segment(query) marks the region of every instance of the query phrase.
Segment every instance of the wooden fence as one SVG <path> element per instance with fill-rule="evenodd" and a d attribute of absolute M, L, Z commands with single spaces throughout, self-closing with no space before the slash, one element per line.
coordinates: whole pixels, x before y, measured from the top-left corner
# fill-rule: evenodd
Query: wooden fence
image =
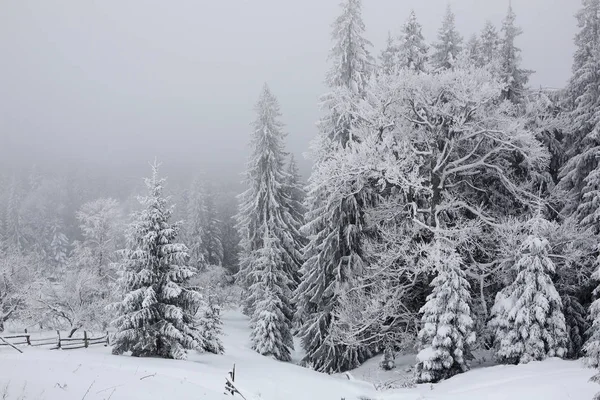
<path fill-rule="evenodd" d="M 83 331 L 83 338 L 61 338 L 59 330 L 56 337 L 51 337 L 39 338 L 33 337 L 25 330 L 25 334 L 19 334 L 4 336 L 0 336 L 3 340 L 0 341 L 0 347 L 5 346 L 14 346 L 25 345 L 34 347 L 41 346 L 52 346 L 51 349 L 61 349 L 65 350 L 85 348 L 95 345 L 102 345 L 107 346 L 110 344 L 108 331 L 105 335 L 97 337 L 89 337 L 87 331 Z"/>

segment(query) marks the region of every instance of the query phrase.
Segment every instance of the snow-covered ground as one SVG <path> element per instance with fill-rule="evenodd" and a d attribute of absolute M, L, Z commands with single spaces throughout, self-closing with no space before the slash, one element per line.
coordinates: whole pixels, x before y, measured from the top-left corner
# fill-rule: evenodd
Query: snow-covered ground
<path fill-rule="evenodd" d="M 376 390 L 381 384 L 395 382 L 396 387 L 411 373 L 406 371 L 415 358 L 407 356 L 398 360 L 399 367 L 391 372 L 381 372 L 377 367 L 377 359 L 372 360 L 351 373 L 350 381 L 346 375 L 331 376 L 314 372 L 290 363 L 284 363 L 263 357 L 250 350 L 247 319 L 236 311 L 224 314 L 226 355 L 191 354 L 187 361 L 135 358 L 127 356 L 112 356 L 109 348 L 101 347 L 68 351 L 24 348 L 24 355 L 4 346 L 0 350 L 0 399 L 38 399 L 42 400 L 95 399 L 170 399 L 232 399 L 223 394 L 226 374 L 236 363 L 236 383 L 249 395 L 261 400 L 391 400 L 497 400 L 501 399 L 520 400 L 590 400 L 600 387 L 587 382 L 594 372 L 583 367 L 580 362 L 554 359 L 517 366 L 499 366 L 485 367 L 485 362 L 469 372 L 435 385 L 420 385 L 416 388 Z M 9 396 L 2 397 L 6 390 Z"/>

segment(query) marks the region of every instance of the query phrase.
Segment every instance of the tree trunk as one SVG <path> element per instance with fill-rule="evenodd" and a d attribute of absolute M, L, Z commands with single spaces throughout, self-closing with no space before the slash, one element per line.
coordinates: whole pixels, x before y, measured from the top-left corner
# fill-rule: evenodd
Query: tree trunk
<path fill-rule="evenodd" d="M 79 328 L 75 327 L 71 329 L 69 333 L 68 338 L 72 338 L 72 337 L 74 334 Z"/>

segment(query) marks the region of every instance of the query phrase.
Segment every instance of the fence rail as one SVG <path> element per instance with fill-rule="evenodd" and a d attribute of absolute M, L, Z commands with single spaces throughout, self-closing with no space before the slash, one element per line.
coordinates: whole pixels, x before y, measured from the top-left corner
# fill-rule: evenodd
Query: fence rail
<path fill-rule="evenodd" d="M 0 336 L 3 340 L 0 343 L 0 348 L 3 346 L 14 346 L 25 345 L 33 347 L 42 346 L 53 346 L 50 350 L 58 349 L 69 350 L 73 349 L 88 348 L 89 346 L 100 345 L 108 346 L 110 343 L 108 331 L 105 335 L 98 337 L 88 337 L 87 331 L 83 331 L 83 338 L 61 338 L 60 331 L 57 331 L 57 337 L 32 338 L 30 334 L 25 329 L 25 333 L 18 335 L 16 334 L 4 336 Z"/>

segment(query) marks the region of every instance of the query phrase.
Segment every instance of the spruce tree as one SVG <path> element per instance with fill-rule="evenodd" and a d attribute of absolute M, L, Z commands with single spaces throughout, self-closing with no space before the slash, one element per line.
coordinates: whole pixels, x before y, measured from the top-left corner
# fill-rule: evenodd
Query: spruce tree
<path fill-rule="evenodd" d="M 189 260 L 190 265 L 199 270 L 203 268 L 207 260 L 205 258 L 205 244 L 203 240 L 205 237 L 206 213 L 205 196 L 204 189 L 200 179 L 196 178 L 193 182 L 189 191 L 188 196 L 186 223 L 184 227 L 184 236 L 188 249 L 190 259 Z"/>
<path fill-rule="evenodd" d="M 531 234 L 524 242 L 520 251 L 520 256 L 515 266 L 518 271 L 516 279 L 497 296 L 493 311 L 494 316 L 490 324 L 495 336 L 495 349 L 496 357 L 500 362 L 516 364 L 553 357 L 565 357 L 567 352 L 566 346 L 568 340 L 562 302 L 550 276 L 555 270 L 554 264 L 548 255 L 549 241 Z"/>
<path fill-rule="evenodd" d="M 215 202 L 215 197 L 212 188 L 207 187 L 205 190 L 204 201 L 204 209 L 205 213 L 203 235 L 202 241 L 204 260 L 210 265 L 214 265 L 221 266 L 223 261 L 223 249 L 221 227 L 221 222 L 218 217 Z"/>
<path fill-rule="evenodd" d="M 456 29 L 455 22 L 455 16 L 450 6 L 448 4 L 442 25 L 438 32 L 438 39 L 433 45 L 434 51 L 432 55 L 432 62 L 435 70 L 451 69 L 454 63 L 462 49 L 462 43 L 463 39 Z"/>
<path fill-rule="evenodd" d="M 516 46 L 515 41 L 518 36 L 522 34 L 522 30 L 515 25 L 516 15 L 513 11 L 512 6 L 509 4 L 508 12 L 502 24 L 502 31 L 503 35 L 500 48 L 499 60 L 500 76 L 505 86 L 503 92 L 502 97 L 514 103 L 519 103 L 524 95 L 525 89 L 532 71 L 522 69 L 520 65 L 521 63 L 520 49 Z"/>
<path fill-rule="evenodd" d="M 334 43 L 329 56 L 332 66 L 328 73 L 326 81 L 331 88 L 344 87 L 349 89 L 358 96 L 364 96 L 366 88 L 373 72 L 374 63 L 368 49 L 372 45 L 364 36 L 365 26 L 361 16 L 362 0 L 345 0 L 341 5 L 343 13 L 334 21 L 332 36 Z"/>
<path fill-rule="evenodd" d="M 469 39 L 466 45 L 465 50 L 469 58 L 474 64 L 479 66 L 483 65 L 482 57 L 481 52 L 481 43 L 478 37 L 474 33 Z"/>
<path fill-rule="evenodd" d="M 565 321 L 568 334 L 568 341 L 566 357 L 570 359 L 577 359 L 582 355 L 582 351 L 585 340 L 586 332 L 590 327 L 590 325 L 587 320 L 587 312 L 576 297 L 567 293 L 562 298 L 564 310 Z"/>
<path fill-rule="evenodd" d="M 423 315 L 422 320 L 422 328 L 419 333 L 419 338 L 421 349 L 417 357 L 417 364 L 415 374 L 417 382 L 435 382 L 469 370 L 468 361 L 471 357 L 470 347 L 475 343 L 474 325 L 471 315 L 469 285 L 461 268 L 462 260 L 458 253 L 448 244 L 439 239 L 434 242 L 427 261 L 435 267 L 437 274 L 431 283 L 434 291 L 427 297 L 427 301 L 420 311 Z"/>
<path fill-rule="evenodd" d="M 584 353 L 586 357 L 586 364 L 593 368 L 600 369 L 600 292 L 600 284 L 594 291 L 594 295 L 596 296 L 596 300 L 591 305 L 589 309 L 589 318 L 592 324 L 588 332 L 589 336 L 583 348 Z M 596 281 L 600 281 L 600 256 L 596 263 L 598 267 L 592 276 Z"/>
<path fill-rule="evenodd" d="M 398 46 L 398 63 L 399 67 L 419 72 L 425 72 L 428 59 L 428 47 L 423 36 L 421 24 L 417 20 L 415 12 L 411 11 L 408 19 L 402 28 Z"/>
<path fill-rule="evenodd" d="M 385 75 L 392 75 L 397 72 L 399 60 L 398 59 L 398 45 L 395 39 L 389 31 L 388 36 L 386 42 L 386 47 L 382 51 L 379 57 L 380 61 L 380 71 Z"/>
<path fill-rule="evenodd" d="M 277 265 L 287 277 L 286 283 L 290 291 L 294 290 L 298 283 L 298 273 L 301 263 L 301 243 L 297 240 L 300 236 L 299 223 L 290 212 L 292 202 L 285 184 L 289 179 L 284 166 L 285 157 L 283 124 L 279 121 L 281 114 L 278 102 L 266 84 L 256 106 L 257 118 L 254 124 L 254 130 L 251 141 L 252 152 L 247 166 L 246 181 L 248 188 L 240 197 L 241 201 L 237 218 L 241 241 L 240 270 L 237 275 L 238 280 L 247 291 L 255 284 L 256 276 L 253 271 L 257 264 L 258 251 L 265 246 L 264 239 L 266 234 L 277 239 L 276 244 L 281 247 L 281 262 Z M 253 314 L 256 298 L 250 293 L 245 302 L 244 309 L 249 316 Z"/>
<path fill-rule="evenodd" d="M 569 194 L 569 200 L 564 202 L 564 213 L 568 215 L 575 214 L 580 222 L 587 227 L 591 227 L 598 233 L 598 209 L 597 205 L 600 200 L 598 188 L 600 179 L 597 154 L 600 150 L 600 142 L 597 136 L 597 132 L 600 115 L 597 111 L 600 107 L 600 76 L 598 72 L 600 68 L 600 0 L 583 0 L 583 6 L 577 14 L 578 25 L 580 29 L 575 38 L 576 49 L 572 68 L 573 73 L 566 90 L 566 98 L 567 116 L 569 123 L 568 133 L 565 139 L 567 149 L 566 156 L 568 160 L 561 170 L 560 175 L 561 179 L 559 186 Z"/>
<path fill-rule="evenodd" d="M 65 234 L 61 230 L 60 224 L 56 224 L 53 228 L 53 238 L 51 243 L 52 259 L 57 270 L 56 272 L 59 273 L 65 270 L 68 262 L 68 251 L 69 241 Z"/>
<path fill-rule="evenodd" d="M 313 142 L 315 167 L 309 181 L 309 187 L 306 203 L 307 210 L 304 231 L 310 239 L 305 249 L 301 283 L 295 294 L 296 308 L 296 319 L 301 325 L 299 333 L 305 353 L 302 363 L 322 372 L 335 372 L 355 368 L 371 354 L 370 349 L 353 346 L 338 342 L 331 335 L 330 330 L 335 310 L 339 303 L 339 293 L 348 283 L 351 276 L 362 269 L 364 253 L 363 242 L 365 224 L 365 209 L 374 198 L 368 190 L 353 191 L 353 183 L 334 181 L 339 167 L 327 164 L 332 155 L 351 152 L 355 141 L 361 139 L 352 137 L 353 127 L 357 122 L 352 111 L 365 95 L 372 68 L 372 61 L 368 51 L 370 44 L 364 37 L 364 24 L 362 20 L 360 0 L 346 0 L 342 5 L 342 13 L 333 26 L 334 46 L 329 57 L 333 64 L 326 79 L 331 91 L 324 99 L 325 117 L 319 122 L 319 134 Z"/>
<path fill-rule="evenodd" d="M 480 56 L 482 65 L 490 65 L 497 62 L 499 56 L 500 46 L 500 40 L 498 32 L 495 26 L 491 21 L 487 20 L 481 33 L 480 38 Z"/>
<path fill-rule="evenodd" d="M 204 346 L 203 345 L 205 351 L 216 354 L 220 354 L 224 353 L 224 347 L 221 340 L 222 332 L 221 309 L 214 299 L 209 297 L 207 304 L 204 306 L 198 321 L 198 328 L 202 335 Z"/>
<path fill-rule="evenodd" d="M 251 272 L 253 284 L 250 288 L 250 293 L 255 305 L 251 320 L 251 334 L 252 348 L 260 354 L 273 357 L 282 361 L 290 361 L 293 347 L 293 340 L 291 332 L 292 326 L 291 318 L 293 314 L 292 308 L 290 304 L 291 294 L 289 277 L 281 267 L 284 261 L 284 252 L 283 247 L 278 238 L 273 235 L 267 229 L 263 238 L 263 246 L 253 253 L 253 267 Z"/>
<path fill-rule="evenodd" d="M 303 203 L 305 199 L 305 192 L 301 181 L 302 179 L 297 164 L 293 155 L 291 154 L 287 170 L 288 177 L 286 183 L 286 189 L 290 198 L 289 209 L 293 217 L 303 225 L 305 211 Z M 306 240 L 302 235 L 297 240 L 302 243 Z"/>
<path fill-rule="evenodd" d="M 123 253 L 123 260 L 120 266 L 121 274 L 119 285 L 121 290 L 122 300 L 113 306 L 118 316 L 113 322 L 116 329 L 113 339 L 113 354 L 122 354 L 130 351 L 133 356 L 154 356 L 166 358 L 186 359 L 186 350 L 192 349 L 205 350 L 207 345 L 200 329 L 196 326 L 194 316 L 202 301 L 200 293 L 188 286 L 188 281 L 197 271 L 193 268 L 185 265 L 188 255 L 186 246 L 176 241 L 180 226 L 169 221 L 173 211 L 173 206 L 169 206 L 169 199 L 163 196 L 163 186 L 166 180 L 158 177 L 158 164 L 152 165 L 152 176 L 145 180 L 148 191 L 147 196 L 138 198 L 144 208 L 137 214 L 129 229 L 128 247 Z"/>

